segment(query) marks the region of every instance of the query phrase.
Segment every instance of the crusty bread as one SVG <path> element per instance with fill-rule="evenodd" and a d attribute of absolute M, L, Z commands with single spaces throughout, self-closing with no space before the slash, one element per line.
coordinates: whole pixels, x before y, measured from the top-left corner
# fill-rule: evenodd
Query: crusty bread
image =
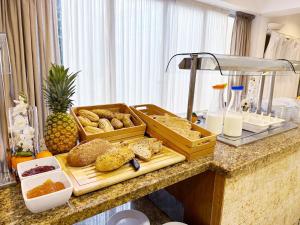
<path fill-rule="evenodd" d="M 81 145 L 79 145 L 75 147 L 68 153 L 67 160 L 68 165 L 75 167 L 79 167 L 86 166 L 95 162 L 98 156 L 105 153 L 106 152 L 116 147 L 107 141 L 99 139 L 96 139 Z"/>
<path fill-rule="evenodd" d="M 129 147 L 130 148 L 131 148 L 136 156 L 141 159 L 147 161 L 151 160 L 152 155 L 159 152 L 162 148 L 162 142 L 157 140 L 156 138 L 146 138 L 130 144 Z"/>
<path fill-rule="evenodd" d="M 129 145 L 129 148 L 131 148 L 136 156 L 141 159 L 147 161 L 149 161 L 150 160 L 152 156 L 152 152 L 148 143 L 144 142 L 140 142 L 138 143 L 134 143 Z"/>
<path fill-rule="evenodd" d="M 111 171 L 117 169 L 134 158 L 134 154 L 132 150 L 127 147 L 114 146 L 116 147 L 98 156 L 95 164 L 96 170 L 100 171 L 101 172 Z"/>
<path fill-rule="evenodd" d="M 198 140 L 201 136 L 200 132 L 192 130 L 188 130 L 180 128 L 177 128 L 173 127 L 172 130 L 176 132 L 186 138 L 193 140 Z"/>
<path fill-rule="evenodd" d="M 179 117 L 171 116 L 167 114 L 163 115 L 151 115 L 150 117 L 161 123 L 166 126 L 170 129 L 174 131 L 180 135 L 191 140 L 196 140 L 200 138 L 201 138 L 201 133 L 197 131 L 192 130 L 192 128 L 191 123 L 187 120 Z"/>
<path fill-rule="evenodd" d="M 167 114 L 163 115 L 153 115 L 149 116 L 161 123 L 170 128 L 174 127 L 179 128 L 190 130 L 191 129 L 191 125 L 188 120 L 178 117 L 171 116 Z"/>
<path fill-rule="evenodd" d="M 156 141 L 158 140 L 154 141 L 156 142 L 150 143 L 150 149 L 153 155 L 154 154 L 159 153 L 161 151 L 162 147 L 162 141 Z"/>

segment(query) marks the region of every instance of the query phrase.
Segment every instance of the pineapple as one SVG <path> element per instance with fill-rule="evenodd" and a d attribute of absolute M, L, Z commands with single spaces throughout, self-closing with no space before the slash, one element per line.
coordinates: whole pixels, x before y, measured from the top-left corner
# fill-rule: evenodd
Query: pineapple
<path fill-rule="evenodd" d="M 48 77 L 46 81 L 46 85 L 44 88 L 44 95 L 48 106 L 52 114 L 47 117 L 46 124 L 44 131 L 44 135 L 45 143 L 48 149 L 51 153 L 56 154 L 67 152 L 77 144 L 78 134 L 78 130 L 75 121 L 72 116 L 67 113 L 67 110 L 73 105 L 71 98 L 75 92 L 75 79 L 78 73 L 69 73 L 69 68 L 65 69 L 64 66 L 56 65 L 52 64 L 52 67 L 50 68 Z"/>

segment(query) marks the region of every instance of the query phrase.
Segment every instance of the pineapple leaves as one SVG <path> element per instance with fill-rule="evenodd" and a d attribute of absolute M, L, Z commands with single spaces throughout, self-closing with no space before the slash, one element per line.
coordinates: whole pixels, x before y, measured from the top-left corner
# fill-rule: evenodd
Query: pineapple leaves
<path fill-rule="evenodd" d="M 52 64 L 51 68 L 50 68 L 48 77 L 45 81 L 45 85 L 43 89 L 46 102 L 49 108 L 53 113 L 60 112 L 65 112 L 73 105 L 73 101 L 71 98 L 75 92 L 75 84 L 76 78 L 79 72 L 73 73 L 69 73 L 69 68 L 65 68 L 61 65 Z"/>

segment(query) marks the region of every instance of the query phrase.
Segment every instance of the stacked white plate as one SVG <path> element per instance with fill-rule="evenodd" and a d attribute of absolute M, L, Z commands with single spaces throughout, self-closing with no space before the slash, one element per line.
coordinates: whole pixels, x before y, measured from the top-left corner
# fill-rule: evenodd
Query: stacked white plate
<path fill-rule="evenodd" d="M 137 210 L 126 210 L 119 212 L 112 216 L 108 221 L 106 225 L 150 225 L 150 221 L 149 220 L 145 214 Z M 179 222 L 170 222 L 163 224 L 164 225 L 187 225 L 187 224 Z"/>
<path fill-rule="evenodd" d="M 137 210 L 126 210 L 119 212 L 114 215 L 108 220 L 107 225 L 150 225 L 150 221 L 149 220 L 145 214 Z"/>

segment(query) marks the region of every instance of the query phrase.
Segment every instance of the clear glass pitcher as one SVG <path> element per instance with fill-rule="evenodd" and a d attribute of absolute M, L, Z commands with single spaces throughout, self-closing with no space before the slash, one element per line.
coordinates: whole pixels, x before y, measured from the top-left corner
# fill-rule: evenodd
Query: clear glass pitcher
<path fill-rule="evenodd" d="M 224 122 L 224 126 L 223 133 L 228 136 L 237 137 L 241 136 L 242 135 L 242 131 L 243 119 L 241 105 L 241 97 L 244 86 L 232 86 L 231 89 L 231 99 L 225 114 Z"/>

